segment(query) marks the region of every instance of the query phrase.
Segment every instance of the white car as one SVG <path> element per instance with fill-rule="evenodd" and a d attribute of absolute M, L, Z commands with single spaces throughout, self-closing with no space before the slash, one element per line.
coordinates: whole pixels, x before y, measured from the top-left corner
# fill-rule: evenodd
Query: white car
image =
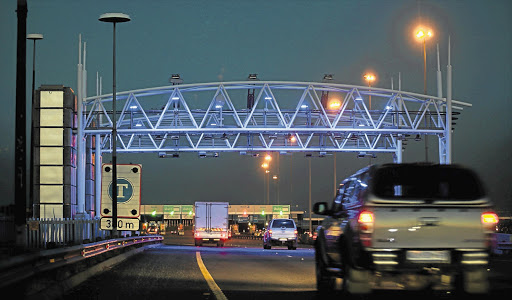
<path fill-rule="evenodd" d="M 266 231 L 263 237 L 263 249 L 271 249 L 272 246 L 287 246 L 289 250 L 295 250 L 297 247 L 297 230 L 296 225 L 293 219 L 272 219 L 269 223 Z"/>

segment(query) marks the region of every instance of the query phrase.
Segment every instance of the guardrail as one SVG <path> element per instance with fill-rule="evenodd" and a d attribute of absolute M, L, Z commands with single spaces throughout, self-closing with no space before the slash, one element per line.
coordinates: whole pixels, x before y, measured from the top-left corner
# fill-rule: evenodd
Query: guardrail
<path fill-rule="evenodd" d="M 15 256 L 4 261 L 0 261 L 0 288 L 10 286 L 35 275 L 69 265 L 109 252 L 113 253 L 122 249 L 127 250 L 151 244 L 162 242 L 164 236 L 157 235 L 153 236 L 141 236 L 115 239 L 63 248 L 39 251 L 40 252 Z"/>
<path fill-rule="evenodd" d="M 238 235 L 232 235 L 232 238 L 235 239 L 243 239 L 256 240 L 260 240 L 264 237 L 262 236 L 258 236 L 247 234 L 240 234 Z"/>
<path fill-rule="evenodd" d="M 31 219 L 33 218 L 27 220 L 27 248 L 53 248 L 61 246 L 68 246 L 97 241 L 101 239 L 105 239 L 108 233 L 105 231 L 100 229 L 100 219 Z"/>

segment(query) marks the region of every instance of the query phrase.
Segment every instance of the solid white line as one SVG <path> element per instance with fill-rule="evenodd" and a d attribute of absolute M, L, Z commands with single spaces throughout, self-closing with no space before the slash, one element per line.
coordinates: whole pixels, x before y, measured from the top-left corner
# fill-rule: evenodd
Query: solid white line
<path fill-rule="evenodd" d="M 215 282 L 213 278 L 208 271 L 203 262 L 199 251 L 197 251 L 196 254 L 196 259 L 199 267 L 208 285 L 215 296 L 216 300 L 227 300 L 226 296 L 224 295 L 222 291 L 219 287 Z"/>

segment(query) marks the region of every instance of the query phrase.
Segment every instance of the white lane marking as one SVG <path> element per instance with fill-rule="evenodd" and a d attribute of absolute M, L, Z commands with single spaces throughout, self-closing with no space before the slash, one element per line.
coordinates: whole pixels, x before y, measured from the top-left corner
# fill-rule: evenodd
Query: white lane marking
<path fill-rule="evenodd" d="M 215 282 L 213 278 L 208 271 L 203 262 L 199 251 L 197 251 L 196 254 L 196 259 L 199 267 L 207 283 L 214 295 L 217 300 L 227 300 L 227 298 L 219 287 Z"/>

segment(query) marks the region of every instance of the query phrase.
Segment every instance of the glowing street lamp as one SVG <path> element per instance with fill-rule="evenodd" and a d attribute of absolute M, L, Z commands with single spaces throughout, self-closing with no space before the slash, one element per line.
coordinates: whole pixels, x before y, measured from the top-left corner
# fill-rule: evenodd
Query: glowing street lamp
<path fill-rule="evenodd" d="M 424 74 L 424 95 L 428 94 L 427 93 L 427 89 L 426 68 L 426 40 L 427 38 L 431 38 L 433 36 L 433 32 L 429 29 L 418 29 L 415 34 L 416 38 L 423 41 L 423 52 Z M 425 161 L 428 162 L 428 137 L 426 134 L 424 139 L 425 145 Z"/>
<path fill-rule="evenodd" d="M 376 76 L 374 74 L 368 73 L 363 76 L 363 77 L 367 82 L 368 83 L 368 87 L 371 87 L 371 83 L 376 80 Z M 371 111 L 371 95 L 369 95 L 369 105 Z"/>
<path fill-rule="evenodd" d="M 329 105 L 329 108 L 335 110 L 333 109 L 337 109 L 341 106 L 341 102 L 339 100 L 335 99 L 331 100 L 331 101 Z"/>
<path fill-rule="evenodd" d="M 376 77 L 375 75 L 369 73 L 364 75 L 364 79 L 367 80 L 369 86 L 371 86 L 371 82 L 375 81 Z"/>
<path fill-rule="evenodd" d="M 429 29 L 420 29 L 416 31 L 415 35 L 417 39 L 423 42 L 423 50 L 424 70 L 424 94 L 428 93 L 427 92 L 426 77 L 426 40 L 427 38 L 431 38 L 433 36 L 433 32 Z"/>
<path fill-rule="evenodd" d="M 272 156 L 270 154 L 266 154 L 265 159 L 265 160 L 269 162 L 270 161 L 272 160 Z"/>

